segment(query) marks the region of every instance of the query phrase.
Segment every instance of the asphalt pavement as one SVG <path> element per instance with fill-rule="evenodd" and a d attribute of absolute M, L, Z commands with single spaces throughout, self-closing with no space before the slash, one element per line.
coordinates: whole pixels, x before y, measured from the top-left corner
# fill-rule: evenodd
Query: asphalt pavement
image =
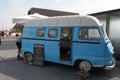
<path fill-rule="evenodd" d="M 36 66 L 24 63 L 23 60 L 17 60 L 16 55 L 17 57 L 17 48 L 15 44 L 16 38 L 17 37 L 11 37 L 7 38 L 2 38 L 2 44 L 0 46 L 0 80 L 83 80 L 78 77 L 80 76 L 76 76 L 76 69 L 75 71 L 74 67 L 67 66 L 59 64 L 47 62 L 46 61 L 45 66 L 41 67 L 42 66 Z M 120 80 L 120 63 L 118 60 L 117 62 L 117 66 L 112 70 L 95 69 L 92 70 L 91 73 L 94 77 L 95 78 L 91 80 Z"/>

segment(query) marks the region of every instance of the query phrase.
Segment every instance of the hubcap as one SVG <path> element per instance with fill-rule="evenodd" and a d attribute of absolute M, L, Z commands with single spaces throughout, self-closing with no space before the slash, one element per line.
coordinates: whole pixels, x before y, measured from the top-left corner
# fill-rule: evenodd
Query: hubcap
<path fill-rule="evenodd" d="M 79 63 L 79 69 L 82 70 L 87 71 L 85 72 L 90 71 L 91 67 L 91 64 L 87 61 L 83 61 Z"/>
<path fill-rule="evenodd" d="M 32 54 L 28 53 L 26 53 L 24 59 L 25 62 L 28 63 L 32 62 L 33 59 Z"/>

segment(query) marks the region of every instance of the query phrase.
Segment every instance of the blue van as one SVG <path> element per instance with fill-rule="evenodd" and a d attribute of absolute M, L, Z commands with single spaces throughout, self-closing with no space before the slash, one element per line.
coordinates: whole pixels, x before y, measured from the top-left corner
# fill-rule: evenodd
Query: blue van
<path fill-rule="evenodd" d="M 23 29 L 22 38 L 22 54 L 24 57 L 24 61 L 29 63 L 29 62 L 33 61 L 34 64 L 38 58 L 40 63 L 40 64 L 44 64 L 44 61 L 46 61 L 58 63 L 71 66 L 75 66 L 79 69 L 85 70 L 86 71 L 90 71 L 92 67 L 98 67 L 108 69 L 112 69 L 114 66 L 114 60 L 113 56 L 114 54 L 113 47 L 111 43 L 111 42 L 107 36 L 105 31 L 102 29 L 102 25 L 99 21 L 99 20 L 94 17 L 90 16 L 82 16 L 78 15 L 80 16 L 68 16 L 54 17 L 37 19 L 28 21 L 25 25 Z"/>

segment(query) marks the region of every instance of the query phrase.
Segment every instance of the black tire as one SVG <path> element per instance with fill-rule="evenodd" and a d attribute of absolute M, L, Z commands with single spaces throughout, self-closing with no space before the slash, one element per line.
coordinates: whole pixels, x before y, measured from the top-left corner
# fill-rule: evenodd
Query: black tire
<path fill-rule="evenodd" d="M 27 52 L 26 54 L 25 52 L 24 58 L 24 62 L 28 64 L 33 62 L 33 57 L 31 53 Z"/>
<path fill-rule="evenodd" d="M 90 62 L 88 61 L 78 61 L 77 60 L 76 65 L 77 70 L 83 70 L 87 72 L 91 70 L 92 68 L 92 66 Z"/>

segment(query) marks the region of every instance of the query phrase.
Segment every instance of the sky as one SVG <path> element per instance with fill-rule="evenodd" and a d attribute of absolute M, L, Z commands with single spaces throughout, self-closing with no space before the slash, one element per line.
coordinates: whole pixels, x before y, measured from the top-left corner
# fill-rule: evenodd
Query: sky
<path fill-rule="evenodd" d="M 14 17 L 26 16 L 31 7 L 40 8 L 50 9 L 63 11 L 74 12 L 81 14 L 87 14 L 99 12 L 109 10 L 116 9 L 120 9 L 120 0 L 0 0 L 0 30 L 6 30 L 6 29 L 8 30 L 13 27 L 13 23 L 12 20 Z"/>

